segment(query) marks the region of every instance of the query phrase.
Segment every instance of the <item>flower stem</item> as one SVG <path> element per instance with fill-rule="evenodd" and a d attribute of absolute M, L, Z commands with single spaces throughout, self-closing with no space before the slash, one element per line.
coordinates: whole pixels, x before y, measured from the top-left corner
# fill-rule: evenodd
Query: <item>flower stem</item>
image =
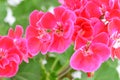
<path fill-rule="evenodd" d="M 72 68 L 68 65 L 65 69 L 58 74 L 58 79 L 59 79 L 69 72 L 71 69 Z"/>
<path fill-rule="evenodd" d="M 39 61 L 42 69 L 44 72 L 46 76 L 46 79 L 44 80 L 51 80 L 49 79 L 50 73 L 46 71 L 48 70 L 46 70 L 44 65 L 42 63 L 42 59 L 39 60 L 41 61 Z"/>
<path fill-rule="evenodd" d="M 51 68 L 51 71 L 53 71 L 55 67 L 57 64 L 57 63 L 59 60 L 60 59 L 56 58 Z"/>

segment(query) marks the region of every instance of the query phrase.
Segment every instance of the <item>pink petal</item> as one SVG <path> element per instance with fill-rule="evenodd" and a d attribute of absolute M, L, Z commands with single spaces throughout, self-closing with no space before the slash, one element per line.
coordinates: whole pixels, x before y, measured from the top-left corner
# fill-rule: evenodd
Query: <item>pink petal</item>
<path fill-rule="evenodd" d="M 17 25 L 15 29 L 15 37 L 18 38 L 22 37 L 23 31 L 24 31 L 22 26 L 18 25 Z"/>
<path fill-rule="evenodd" d="M 30 20 L 29 18 L 30 24 L 31 25 L 34 27 L 36 27 L 36 23 L 37 23 L 44 13 L 42 12 L 37 11 L 39 10 L 34 10 L 30 15 Z"/>
<path fill-rule="evenodd" d="M 11 77 L 15 76 L 18 70 L 18 64 L 17 64 L 14 62 L 10 62 L 9 65 L 6 65 L 5 68 L 0 68 L 0 77 Z"/>
<path fill-rule="evenodd" d="M 99 6 L 94 3 L 91 1 L 89 1 L 86 5 L 85 9 L 87 13 L 88 11 L 88 16 L 91 17 L 95 17 L 100 18 L 101 14 L 102 16 Z"/>
<path fill-rule="evenodd" d="M 8 32 L 8 36 L 14 38 L 15 36 L 14 31 L 11 27 Z"/>
<path fill-rule="evenodd" d="M 13 61 L 18 64 L 20 64 L 21 63 L 20 58 L 20 56 L 18 54 L 14 53 L 9 53 L 8 57 L 7 55 L 7 60 L 12 61 Z"/>
<path fill-rule="evenodd" d="M 111 22 L 109 22 L 108 27 L 108 31 L 110 34 L 111 36 L 115 31 L 120 32 L 120 26 L 119 28 L 120 24 L 120 19 L 116 18 L 114 20 L 113 18 Z"/>
<path fill-rule="evenodd" d="M 107 33 L 103 32 L 100 33 L 96 36 L 95 37 L 92 41 L 94 43 L 102 43 L 108 45 L 109 41 L 109 38 Z"/>
<path fill-rule="evenodd" d="M 35 28 L 31 26 L 28 26 L 26 30 L 26 38 L 28 39 L 33 37 L 37 37 L 38 35 L 38 30 Z"/>
<path fill-rule="evenodd" d="M 101 63 L 101 61 L 98 55 L 92 55 L 84 56 L 83 53 L 84 55 L 83 50 L 82 52 L 80 47 L 76 52 L 75 50 L 75 52 L 72 56 L 70 60 L 70 65 L 73 69 L 77 70 L 81 70 L 85 72 L 91 72 L 95 71 L 100 67 Z"/>
<path fill-rule="evenodd" d="M 60 36 L 54 35 L 54 39 L 52 44 L 49 50 L 51 51 L 49 52 L 53 52 L 62 53 L 69 47 L 71 43 L 71 39 L 65 39 L 64 37 Z"/>
<path fill-rule="evenodd" d="M 87 44 L 88 40 L 86 38 L 79 36 L 77 36 L 75 41 L 75 45 L 74 49 L 76 50 L 83 46 Z"/>
<path fill-rule="evenodd" d="M 41 50 L 40 50 L 42 54 L 46 54 L 48 51 L 51 43 L 49 42 L 45 43 L 42 43 L 41 46 Z"/>
<path fill-rule="evenodd" d="M 110 50 L 107 45 L 106 45 L 102 43 L 95 43 L 91 45 L 90 48 L 92 51 L 93 53 L 94 51 L 94 54 L 99 56 L 100 57 L 102 62 L 103 62 L 109 59 L 110 55 Z"/>
<path fill-rule="evenodd" d="M 62 20 L 65 24 L 66 21 L 70 19 L 70 20 L 74 22 L 76 20 L 76 16 L 75 15 L 72 11 L 68 10 L 64 11 L 63 15 L 61 16 L 62 18 Z"/>
<path fill-rule="evenodd" d="M 43 28 L 49 29 L 53 29 L 56 25 L 56 19 L 54 15 L 52 13 L 48 12 L 44 14 L 42 18 L 41 18 L 37 24 L 39 25 L 37 26 L 41 26 Z"/>
<path fill-rule="evenodd" d="M 120 18 L 120 10 L 118 9 L 114 9 L 109 12 L 108 13 L 106 12 L 105 16 L 107 20 L 111 20 L 111 19 L 116 17 L 117 19 L 117 17 Z"/>
<path fill-rule="evenodd" d="M 10 49 L 10 48 L 14 47 L 14 44 L 12 39 L 8 37 L 3 37 L 1 38 L 0 39 L 0 48 L 2 48 L 6 50 Z"/>
<path fill-rule="evenodd" d="M 94 30 L 94 35 L 96 35 L 102 32 L 105 32 L 106 30 L 106 26 L 102 21 L 97 18 L 91 18 L 90 20 Z"/>
<path fill-rule="evenodd" d="M 76 22 L 76 26 L 77 24 L 80 28 L 78 34 L 79 35 L 80 35 L 87 38 L 92 36 L 93 34 L 93 26 L 91 25 L 89 20 L 81 17 L 78 17 Z"/>
<path fill-rule="evenodd" d="M 22 62 L 23 58 L 23 56 L 21 52 L 17 49 L 15 48 L 17 47 L 14 47 L 8 51 L 8 57 L 9 61 L 13 61 L 17 63 L 18 64 L 20 64 Z"/>
<path fill-rule="evenodd" d="M 9 64 L 9 63 L 8 59 L 4 58 L 3 57 L 0 61 L 0 68 L 5 68 L 5 66 Z"/>
<path fill-rule="evenodd" d="M 70 20 L 68 21 L 64 24 L 63 23 L 64 27 L 63 25 L 63 29 L 64 33 L 63 31 L 63 37 L 66 38 L 71 38 L 73 34 L 74 30 L 74 25 L 73 21 Z"/>
<path fill-rule="evenodd" d="M 55 16 L 57 20 L 60 20 L 62 15 L 63 15 L 63 14 L 65 10 L 65 8 L 63 7 L 56 7 L 54 10 Z"/>
<path fill-rule="evenodd" d="M 28 50 L 30 53 L 30 54 L 34 56 L 37 55 L 40 50 L 40 43 L 41 43 L 39 39 L 34 37 L 27 40 L 29 41 L 27 42 L 28 46 Z"/>

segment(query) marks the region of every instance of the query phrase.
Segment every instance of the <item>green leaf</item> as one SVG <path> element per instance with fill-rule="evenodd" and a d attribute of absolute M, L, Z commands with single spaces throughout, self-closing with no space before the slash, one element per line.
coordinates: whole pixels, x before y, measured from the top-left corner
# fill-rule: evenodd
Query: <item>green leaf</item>
<path fill-rule="evenodd" d="M 0 35 L 4 35 L 7 34 L 8 28 L 9 28 L 8 24 L 4 22 L 4 20 L 7 14 L 7 5 L 6 0 L 0 0 Z"/>
<path fill-rule="evenodd" d="M 57 55 L 57 56 L 60 60 L 61 65 L 63 65 L 68 61 L 69 62 L 71 56 L 74 52 L 73 47 L 75 46 L 71 45 L 63 54 Z"/>
<path fill-rule="evenodd" d="M 108 61 L 108 62 L 103 63 L 101 67 L 96 71 L 94 76 L 94 80 L 120 80 L 117 72 L 115 67 L 111 67 L 110 62 L 112 61 Z M 113 64 L 114 64 L 114 63 L 113 62 Z"/>
<path fill-rule="evenodd" d="M 31 59 L 28 64 L 24 62 L 20 65 L 19 71 L 16 76 L 12 77 L 11 80 L 42 80 L 43 78 L 43 76 L 45 76 L 44 72 L 40 66 L 40 64 L 36 61 L 32 59 Z"/>

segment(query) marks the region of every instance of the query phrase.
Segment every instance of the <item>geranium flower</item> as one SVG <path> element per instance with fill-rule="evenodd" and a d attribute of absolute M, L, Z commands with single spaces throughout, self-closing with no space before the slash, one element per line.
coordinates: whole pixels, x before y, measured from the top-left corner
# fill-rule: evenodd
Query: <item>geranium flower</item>
<path fill-rule="evenodd" d="M 45 13 L 41 18 L 38 23 L 38 26 L 41 26 L 43 28 L 48 29 L 54 33 L 53 36 L 54 36 L 53 41 L 53 42 L 50 47 L 49 51 L 52 52 L 63 53 L 70 45 L 72 40 L 71 39 L 71 38 L 73 34 L 74 26 L 74 22 L 76 18 L 75 14 L 71 11 L 67 9 L 66 9 L 63 7 L 56 7 L 54 10 L 54 14 L 53 14 L 49 12 Z"/>
<path fill-rule="evenodd" d="M 77 70 L 81 70 L 85 72 L 92 72 L 97 70 L 104 61 L 108 60 L 108 59 L 110 55 L 110 51 L 108 45 L 109 39 L 107 33 L 103 32 L 104 33 L 101 33 L 97 35 L 96 34 L 96 38 L 95 36 L 92 41 L 84 40 L 82 40 L 83 38 L 80 39 L 79 47 L 72 56 L 70 60 L 70 64 L 73 69 Z M 83 42 L 85 43 L 82 43 Z"/>
<path fill-rule="evenodd" d="M 39 51 L 40 52 L 43 54 L 46 54 L 47 52 L 48 51 L 53 39 L 52 31 L 53 30 L 49 28 L 45 28 L 40 25 L 38 25 L 38 23 L 45 14 L 44 13 L 40 11 L 40 12 L 36 10 L 34 10 L 30 15 L 30 25 L 27 27 L 26 32 L 27 45 L 28 47 L 28 52 L 30 52 L 30 55 L 33 56 L 37 55 Z"/>
<path fill-rule="evenodd" d="M 22 55 L 21 54 L 14 44 L 13 40 L 11 38 L 7 37 L 4 37 L 0 38 L 0 77 L 11 77 L 15 75 L 17 73 L 20 62 L 21 64 L 20 56 L 18 55 Z"/>

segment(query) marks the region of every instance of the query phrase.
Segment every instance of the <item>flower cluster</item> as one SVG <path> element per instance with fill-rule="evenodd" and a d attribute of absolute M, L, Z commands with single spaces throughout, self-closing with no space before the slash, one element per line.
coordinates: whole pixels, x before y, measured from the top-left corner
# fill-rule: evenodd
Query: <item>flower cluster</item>
<path fill-rule="evenodd" d="M 75 51 L 71 57 L 70 60 L 70 65 L 73 69 L 77 70 L 81 70 L 85 72 L 93 72 L 97 70 L 103 62 L 107 61 L 110 57 L 114 60 L 115 55 L 119 60 L 120 58 L 120 26 L 119 28 L 120 22 L 120 1 L 118 0 L 60 0 L 58 1 L 62 4 L 59 6 L 54 8 L 54 9 L 53 13 L 49 12 L 44 12 L 36 10 L 35 10 L 30 14 L 29 21 L 29 26 L 28 24 L 25 34 L 25 38 L 23 35 L 23 30 L 22 26 L 18 25 L 16 27 L 14 31 L 11 27 L 9 30 L 7 36 L 0 36 L 0 77 L 11 77 L 15 75 L 18 70 L 19 65 L 23 60 L 28 63 L 28 58 L 31 58 L 35 56 L 40 52 L 40 53 L 45 54 L 48 52 L 55 52 L 60 54 L 65 52 L 69 47 L 71 44 L 74 45 L 74 49 Z"/>

